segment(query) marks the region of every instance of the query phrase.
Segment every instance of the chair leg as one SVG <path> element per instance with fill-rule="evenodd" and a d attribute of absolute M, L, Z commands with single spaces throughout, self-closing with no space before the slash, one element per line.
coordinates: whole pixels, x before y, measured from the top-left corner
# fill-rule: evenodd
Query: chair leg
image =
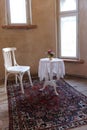
<path fill-rule="evenodd" d="M 28 75 L 31 86 L 33 86 L 32 79 L 31 78 L 30 71 L 26 71 L 28 72 Z"/>
<path fill-rule="evenodd" d="M 20 81 L 22 93 L 24 94 L 24 90 L 22 81 L 23 75 L 24 74 L 20 74 Z"/>
<path fill-rule="evenodd" d="M 7 92 L 7 75 L 5 75 L 5 92 Z"/>
<path fill-rule="evenodd" d="M 17 77 L 17 73 L 15 76 L 15 81 L 17 85 L 18 82 Z"/>
<path fill-rule="evenodd" d="M 7 82 L 8 74 L 5 69 L 5 94 L 7 91 Z"/>

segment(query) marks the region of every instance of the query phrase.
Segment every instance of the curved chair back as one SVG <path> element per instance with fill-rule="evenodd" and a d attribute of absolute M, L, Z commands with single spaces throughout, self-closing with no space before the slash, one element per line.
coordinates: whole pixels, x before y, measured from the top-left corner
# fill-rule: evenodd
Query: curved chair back
<path fill-rule="evenodd" d="M 6 69 L 11 66 L 13 66 L 17 64 L 16 62 L 14 50 L 15 52 L 16 48 L 12 47 L 14 48 L 4 48 L 2 49 L 3 53 L 4 61 L 4 65 Z"/>

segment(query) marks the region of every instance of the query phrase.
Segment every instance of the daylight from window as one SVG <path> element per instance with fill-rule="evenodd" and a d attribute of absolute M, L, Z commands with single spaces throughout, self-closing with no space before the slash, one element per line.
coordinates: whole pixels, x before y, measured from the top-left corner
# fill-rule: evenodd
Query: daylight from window
<path fill-rule="evenodd" d="M 59 46 L 60 48 L 60 57 L 71 58 L 77 58 L 78 54 L 77 45 L 78 47 L 77 40 L 77 31 L 78 33 L 77 28 L 77 0 L 60 0 L 60 36 L 59 34 L 60 42 Z"/>
<path fill-rule="evenodd" d="M 67 11 L 72 10 L 76 10 L 76 0 L 61 0 L 60 7 L 60 11 Z"/>
<path fill-rule="evenodd" d="M 27 22 L 26 19 L 26 2 L 25 4 L 26 0 L 10 0 L 10 11 L 11 19 L 11 23 L 26 23 Z"/>
<path fill-rule="evenodd" d="M 65 17 L 61 18 L 61 56 L 70 57 L 76 57 L 76 17 L 74 16 L 72 17 Z"/>

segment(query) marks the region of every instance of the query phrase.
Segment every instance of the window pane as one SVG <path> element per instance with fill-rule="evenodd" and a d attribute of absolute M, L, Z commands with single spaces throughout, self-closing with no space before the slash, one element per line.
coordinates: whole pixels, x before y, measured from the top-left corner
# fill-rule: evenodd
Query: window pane
<path fill-rule="evenodd" d="M 70 16 L 66 17 L 61 17 L 61 56 L 66 57 L 76 57 L 76 16 Z"/>
<path fill-rule="evenodd" d="M 10 9 L 11 19 L 11 23 L 26 23 L 26 5 L 25 0 L 10 0 Z"/>
<path fill-rule="evenodd" d="M 60 11 L 65 11 L 76 10 L 76 0 L 60 0 Z"/>

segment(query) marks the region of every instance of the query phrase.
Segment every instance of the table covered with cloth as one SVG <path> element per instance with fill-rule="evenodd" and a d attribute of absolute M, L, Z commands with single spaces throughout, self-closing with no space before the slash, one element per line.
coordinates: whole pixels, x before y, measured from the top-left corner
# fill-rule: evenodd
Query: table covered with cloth
<path fill-rule="evenodd" d="M 63 60 L 58 58 L 54 58 L 51 60 L 48 58 L 42 58 L 41 60 L 40 58 L 38 72 L 38 76 L 40 80 L 40 81 L 45 79 L 46 80 L 50 80 L 48 79 L 52 80 L 53 76 L 56 76 L 58 78 L 56 79 L 63 78 L 65 74 L 65 66 Z"/>

